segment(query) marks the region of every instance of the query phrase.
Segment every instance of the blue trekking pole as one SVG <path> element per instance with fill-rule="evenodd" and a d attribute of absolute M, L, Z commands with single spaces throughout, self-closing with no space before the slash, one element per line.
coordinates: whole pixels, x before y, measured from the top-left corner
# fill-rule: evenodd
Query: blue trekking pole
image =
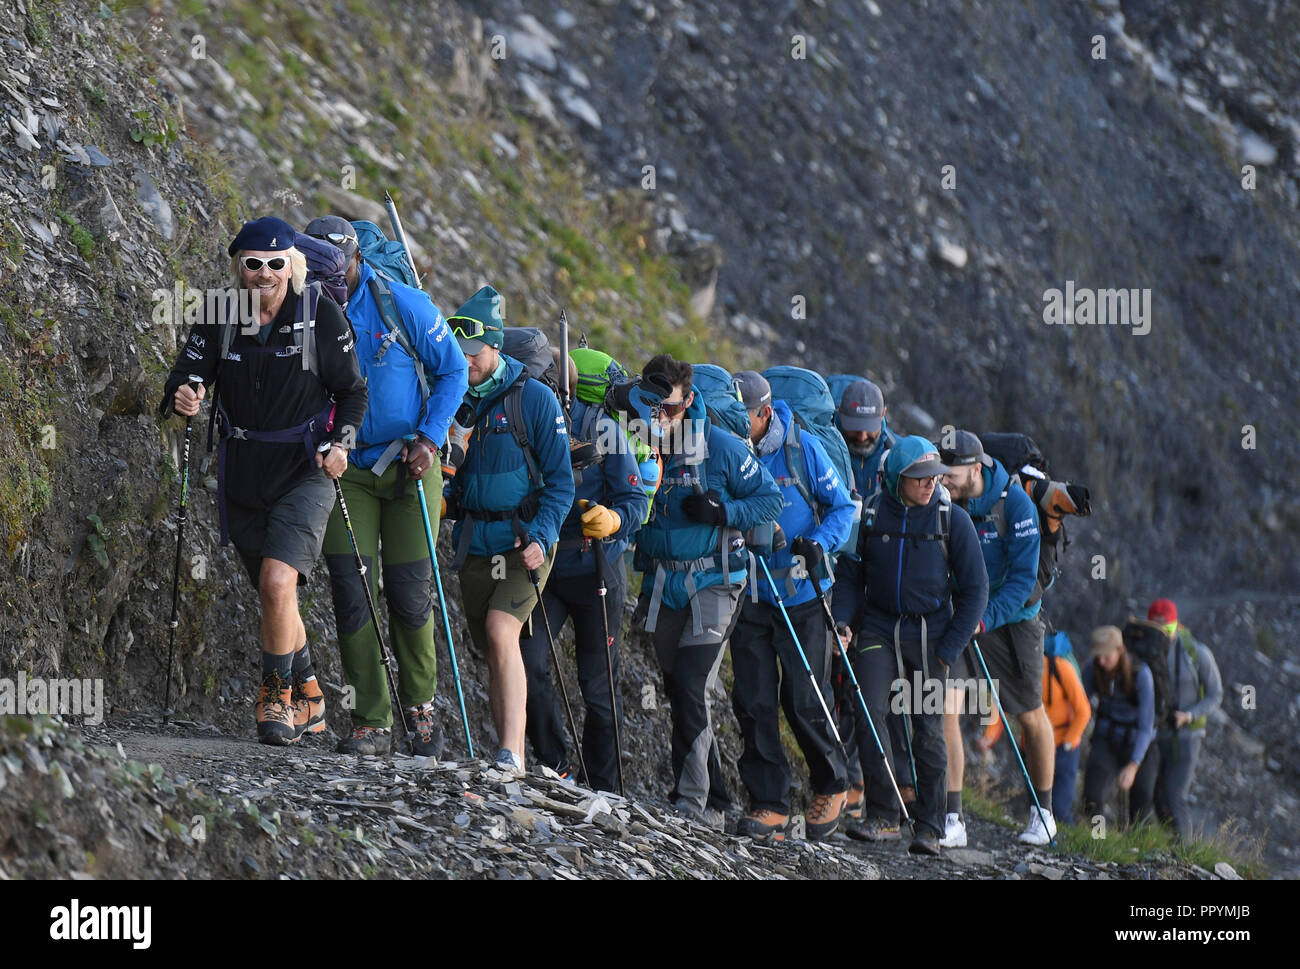
<path fill-rule="evenodd" d="M 831 714 L 819 684 L 811 669 L 809 662 L 797 636 L 785 606 L 783 599 L 779 593 L 765 560 L 761 555 L 756 555 L 771 588 L 775 599 L 805 670 L 813 686 L 814 691 L 824 712 L 832 734 L 847 762 L 848 757 L 834 719 Z M 809 579 L 817 587 L 817 580 L 810 575 Z"/>
<path fill-rule="evenodd" d="M 438 597 L 438 607 L 441 613 L 467 742 L 468 755 L 472 760 L 474 752 L 451 630 L 436 553 L 436 548 L 426 503 L 422 479 L 416 479 L 420 504 Z M 401 221 L 390 193 L 385 190 L 385 206 L 397 241 L 401 244 L 418 288 L 423 289 L 406 237 Z"/>
<path fill-rule="evenodd" d="M 422 479 L 416 478 L 419 501 L 438 597 L 452 668 L 467 744 L 469 758 L 474 759 L 474 751 L 462 688 L 445 599 L 436 553 L 436 547 L 425 497 L 425 492 Z"/>
<path fill-rule="evenodd" d="M 892 770 L 889 758 L 886 754 L 879 735 L 875 727 L 861 690 L 849 656 L 845 652 L 844 663 L 863 713 L 883 762 L 903 812 L 902 816 L 910 821 L 911 819 L 906 803 L 903 799 Z M 829 604 L 818 583 L 814 583 L 814 588 L 821 604 L 832 636 L 839 637 Z"/>
<path fill-rule="evenodd" d="M 1001 705 L 993 679 L 990 675 L 986 665 L 981 651 L 976 640 L 972 637 L 971 644 L 974 649 L 1003 723 L 1007 728 L 1006 732 L 1026 782 L 1040 821 L 1046 831 L 1048 830 L 1044 813 L 1021 753 L 1010 728 L 1010 723 Z M 1053 847 L 1057 847 L 1056 836 L 1049 836 L 1049 844 Z"/>

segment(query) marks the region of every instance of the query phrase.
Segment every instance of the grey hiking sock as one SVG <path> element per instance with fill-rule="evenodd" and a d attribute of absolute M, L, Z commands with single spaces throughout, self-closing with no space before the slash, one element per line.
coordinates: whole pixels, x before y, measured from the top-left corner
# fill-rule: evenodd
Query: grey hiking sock
<path fill-rule="evenodd" d="M 277 674 L 286 685 L 289 683 L 292 671 L 293 659 L 293 654 L 278 655 L 263 651 L 262 660 L 263 682 L 265 683 L 273 674 Z"/>
<path fill-rule="evenodd" d="M 315 676 L 314 667 L 308 645 L 304 643 L 292 656 L 292 672 L 294 680 L 298 682 L 304 682 Z"/>

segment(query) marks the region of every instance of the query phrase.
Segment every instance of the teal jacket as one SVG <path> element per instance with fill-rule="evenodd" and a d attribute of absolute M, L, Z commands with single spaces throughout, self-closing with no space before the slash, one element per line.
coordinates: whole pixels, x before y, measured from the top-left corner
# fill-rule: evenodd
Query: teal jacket
<path fill-rule="evenodd" d="M 530 377 L 522 388 L 522 410 L 528 425 L 528 437 L 542 481 L 531 482 L 525 459 L 510 429 L 502 399 L 524 371 L 522 363 L 503 355 L 507 365 L 502 386 L 482 401 L 467 394 L 465 400 L 476 408 L 477 420 L 462 466 L 448 488 L 448 494 L 456 499 L 463 512 L 508 512 L 517 508 L 532 494 L 539 504 L 535 516 L 523 520 L 530 536 L 546 550 L 557 541 L 562 523 L 573 505 L 575 490 L 566 422 L 555 394 L 544 384 Z M 515 538 L 510 521 L 476 521 L 468 554 L 487 557 L 514 549 Z M 466 522 L 461 518 L 454 527 L 453 540 L 458 545 Z"/>
<path fill-rule="evenodd" d="M 720 535 L 719 528 L 694 521 L 682 511 L 683 498 L 697 490 L 715 490 L 725 505 L 728 528 L 745 531 L 757 525 L 780 519 L 784 497 L 772 477 L 742 439 L 708 422 L 703 395 L 698 392 L 682 423 L 690 422 L 691 454 L 664 454 L 665 466 L 662 482 L 653 500 L 651 518 L 638 532 L 634 567 L 645 574 L 654 572 L 656 559 L 686 562 L 718 556 Z M 747 574 L 748 561 L 745 555 L 730 555 L 726 576 L 719 561 L 710 568 L 694 571 L 694 582 L 699 589 L 726 582 L 743 582 Z M 661 602 L 670 609 L 683 609 L 690 603 L 685 585 L 686 571 L 668 572 Z"/>

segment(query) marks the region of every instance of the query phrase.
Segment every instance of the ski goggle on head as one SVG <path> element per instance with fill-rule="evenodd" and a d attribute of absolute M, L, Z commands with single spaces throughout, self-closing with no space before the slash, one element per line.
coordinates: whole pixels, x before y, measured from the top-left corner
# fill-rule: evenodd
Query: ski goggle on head
<path fill-rule="evenodd" d="M 287 256 L 278 256 L 267 258 L 246 255 L 240 257 L 240 263 L 244 269 L 250 272 L 259 272 L 264 265 L 271 270 L 277 272 L 282 271 L 290 261 Z"/>

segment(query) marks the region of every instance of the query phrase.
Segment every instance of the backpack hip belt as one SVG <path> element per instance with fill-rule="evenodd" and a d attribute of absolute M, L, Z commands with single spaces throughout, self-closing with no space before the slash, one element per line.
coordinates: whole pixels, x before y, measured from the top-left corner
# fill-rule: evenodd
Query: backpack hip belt
<path fill-rule="evenodd" d="M 288 428 L 265 431 L 250 430 L 233 425 L 219 401 L 213 410 L 220 427 L 220 439 L 218 453 L 218 499 L 222 547 L 229 544 L 226 492 L 227 448 L 230 441 L 255 441 L 265 443 L 302 443 L 310 460 L 314 459 L 317 447 L 333 429 L 336 405 L 332 402 L 308 420 Z"/>

